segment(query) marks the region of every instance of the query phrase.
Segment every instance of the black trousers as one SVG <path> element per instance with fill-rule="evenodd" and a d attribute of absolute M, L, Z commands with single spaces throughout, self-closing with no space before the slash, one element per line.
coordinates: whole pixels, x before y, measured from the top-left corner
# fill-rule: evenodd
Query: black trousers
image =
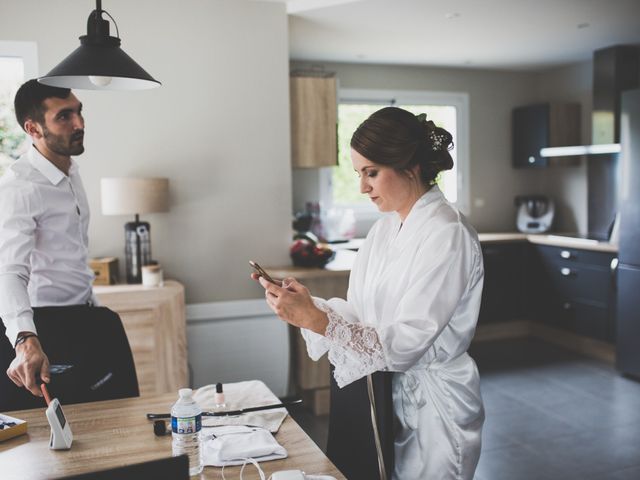
<path fill-rule="evenodd" d="M 331 396 L 327 455 L 348 480 L 375 480 L 380 478 L 372 424 L 366 377 L 352 383 L 341 389 L 337 385 L 333 376 L 333 366 L 331 366 Z M 387 478 L 391 478 L 394 465 L 394 441 L 395 421 L 392 399 L 392 372 L 375 372 L 372 377 L 376 408 L 376 414 Z"/>
<path fill-rule="evenodd" d="M 41 345 L 51 365 L 72 365 L 64 373 L 52 374 L 48 389 L 52 397 L 58 398 L 63 405 L 68 404 L 127 397 L 139 395 L 136 372 L 129 344 L 119 316 L 108 308 L 79 305 L 60 307 L 37 307 L 33 309 L 35 323 Z M 44 399 L 34 396 L 26 389 L 17 387 L 6 375 L 6 371 L 15 357 L 15 351 L 5 335 L 4 325 L 0 323 L 0 411 L 45 407 Z"/>

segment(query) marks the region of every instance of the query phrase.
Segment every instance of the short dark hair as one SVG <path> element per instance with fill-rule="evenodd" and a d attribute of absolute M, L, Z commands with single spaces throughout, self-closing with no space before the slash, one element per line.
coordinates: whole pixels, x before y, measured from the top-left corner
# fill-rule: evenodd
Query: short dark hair
<path fill-rule="evenodd" d="M 16 118 L 20 127 L 24 129 L 24 123 L 29 118 L 41 124 L 44 124 L 44 115 L 45 111 L 43 104 L 45 99 L 53 97 L 64 99 L 68 97 L 72 90 L 65 88 L 54 87 L 39 83 L 36 79 L 31 79 L 23 84 L 18 90 L 15 97 L 14 103 Z"/>
<path fill-rule="evenodd" d="M 441 171 L 453 168 L 453 160 L 449 152 L 453 145 L 452 135 L 444 129 L 435 125 L 433 121 L 427 120 L 425 114 L 416 115 L 398 107 L 386 107 L 375 112 L 358 127 L 351 138 L 351 147 L 367 159 L 374 163 L 391 167 L 398 171 L 407 172 L 418 164 L 420 168 L 420 178 L 425 185 L 432 185 Z"/>

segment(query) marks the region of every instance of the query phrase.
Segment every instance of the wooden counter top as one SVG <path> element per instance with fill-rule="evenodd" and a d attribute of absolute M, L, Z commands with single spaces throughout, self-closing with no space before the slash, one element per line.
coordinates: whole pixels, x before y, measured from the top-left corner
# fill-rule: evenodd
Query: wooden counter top
<path fill-rule="evenodd" d="M 569 248 L 573 248 L 594 251 L 617 253 L 618 251 L 618 245 L 607 242 L 603 242 L 566 236 L 549 234 L 547 235 L 527 235 L 527 241 L 532 243 Z"/>
<path fill-rule="evenodd" d="M 561 247 L 606 252 L 617 253 L 618 249 L 617 245 L 607 242 L 591 240 L 577 237 L 573 237 L 569 234 L 527 234 L 514 232 L 512 233 L 480 233 L 478 236 L 482 244 L 511 242 L 518 241 L 527 241 L 531 243 Z"/>
<path fill-rule="evenodd" d="M 479 233 L 478 236 L 481 243 L 497 243 L 506 242 L 523 241 L 527 240 L 527 234 L 516 232 L 509 232 L 505 233 Z"/>

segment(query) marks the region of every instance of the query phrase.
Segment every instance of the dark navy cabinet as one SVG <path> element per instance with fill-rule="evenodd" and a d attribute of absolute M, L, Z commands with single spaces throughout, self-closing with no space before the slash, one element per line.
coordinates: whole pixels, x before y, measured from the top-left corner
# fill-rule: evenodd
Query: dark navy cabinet
<path fill-rule="evenodd" d="M 515 108 L 512 113 L 512 165 L 517 168 L 535 168 L 546 167 L 549 163 L 548 159 L 541 156 L 540 152 L 541 148 L 574 145 L 580 145 L 580 104 L 567 104 L 545 103 L 541 104 L 524 106 Z M 563 159 L 563 164 L 575 163 L 575 159 Z"/>
<path fill-rule="evenodd" d="M 617 352 L 616 365 L 621 372 L 640 378 L 640 306 L 640 190 L 636 187 L 640 181 L 640 88 L 623 92 L 621 103 L 622 117 L 620 136 L 622 148 L 621 161 L 623 184 L 628 187 L 621 189 L 620 208 L 619 267 L 617 301 Z"/>
<path fill-rule="evenodd" d="M 482 243 L 482 249 L 485 273 L 482 300 L 479 318 L 479 324 L 509 321 L 523 317 L 524 313 L 523 302 L 526 286 L 525 282 L 526 276 L 524 272 L 527 246 L 526 242 L 510 242 L 508 243 Z"/>
<path fill-rule="evenodd" d="M 615 273 L 613 260 L 617 257 L 614 253 L 541 245 L 534 245 L 535 254 L 541 267 L 539 274 L 539 285 L 536 293 L 540 302 L 537 318 L 548 325 L 565 329 L 577 334 L 613 343 L 615 332 Z"/>
<path fill-rule="evenodd" d="M 512 140 L 513 154 L 513 166 L 518 167 L 546 167 L 549 160 L 540 156 L 540 149 L 549 146 L 549 105 L 546 104 L 515 108 L 512 115 L 513 141 Z"/>
<path fill-rule="evenodd" d="M 483 242 L 482 247 L 485 273 L 481 307 L 478 321 L 479 325 L 523 319 L 541 322 L 551 327 L 563 329 L 582 336 L 614 343 L 615 335 L 615 292 L 615 253 L 551 246 L 518 241 L 505 243 Z"/>

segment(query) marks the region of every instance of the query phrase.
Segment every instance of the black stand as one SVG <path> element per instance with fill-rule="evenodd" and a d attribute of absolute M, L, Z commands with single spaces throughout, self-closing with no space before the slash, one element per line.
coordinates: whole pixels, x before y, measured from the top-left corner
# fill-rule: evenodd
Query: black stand
<path fill-rule="evenodd" d="M 139 214 L 135 214 L 135 222 L 129 222 L 125 224 L 125 247 L 126 273 L 127 283 L 141 283 L 142 279 L 142 266 L 147 265 L 151 262 L 150 233 L 150 226 L 148 222 L 139 222 Z"/>
<path fill-rule="evenodd" d="M 331 395 L 327 456 L 349 480 L 376 480 L 380 478 L 367 387 L 367 379 L 364 377 L 342 388 L 338 388 L 333 375 L 334 366 L 330 365 Z M 376 408 L 376 414 L 387 478 L 391 478 L 394 468 L 395 415 L 393 411 L 392 388 L 392 380 L 393 372 L 376 372 L 372 374 Z"/>

